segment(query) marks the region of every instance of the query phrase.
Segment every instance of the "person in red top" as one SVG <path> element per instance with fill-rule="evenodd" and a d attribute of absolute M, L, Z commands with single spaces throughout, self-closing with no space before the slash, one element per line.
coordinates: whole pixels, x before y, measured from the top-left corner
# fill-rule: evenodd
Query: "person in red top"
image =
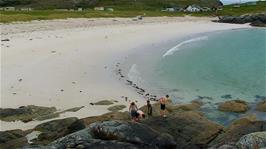
<path fill-rule="evenodd" d="M 160 114 L 162 115 L 160 116 L 166 117 L 166 113 L 165 115 L 166 109 L 166 103 L 169 98 L 169 95 L 166 95 L 166 96 L 159 99 L 161 110 Z"/>

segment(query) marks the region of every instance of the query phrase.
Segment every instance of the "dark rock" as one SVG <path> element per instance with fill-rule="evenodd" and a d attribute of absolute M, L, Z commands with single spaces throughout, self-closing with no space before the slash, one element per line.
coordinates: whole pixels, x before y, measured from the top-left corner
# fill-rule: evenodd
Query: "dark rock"
<path fill-rule="evenodd" d="M 51 114 L 57 111 L 55 107 L 45 107 L 30 105 L 27 106 L 23 106 L 16 109 L 8 108 L 2 109 L 4 108 L 0 108 L 0 119 L 4 121 L 11 121 L 20 120 L 26 122 L 28 122 L 39 117 Z"/>
<path fill-rule="evenodd" d="M 140 149 L 159 148 L 164 149 L 172 149 L 176 148 L 176 143 L 171 135 L 167 134 L 161 134 L 153 130 L 147 126 L 139 123 L 128 122 L 118 121 L 106 121 L 104 122 L 99 122 L 91 124 L 88 128 L 82 130 L 71 134 L 63 138 L 57 140 L 47 146 L 48 148 L 52 148 L 63 149 L 70 145 L 77 149 L 78 146 L 86 148 L 102 148 L 115 149 L 119 148 Z"/>
<path fill-rule="evenodd" d="M 262 131 L 264 132 L 256 132 L 248 134 L 240 138 L 240 139 L 236 144 L 237 147 L 243 149 L 253 149 L 266 147 L 266 131 Z"/>
<path fill-rule="evenodd" d="M 231 144 L 235 144 L 242 136 L 255 132 L 264 131 L 266 131 L 266 121 L 257 121 L 255 117 L 251 116 L 243 118 L 235 121 L 225 129 L 225 131 L 212 141 L 209 145 L 210 146 L 214 147 L 212 148 L 217 148 L 221 146 L 225 145 L 229 143 Z"/>
<path fill-rule="evenodd" d="M 262 27 L 266 26 L 266 14 L 264 13 L 260 13 L 262 14 L 251 14 L 239 16 L 226 16 L 220 17 L 218 22 L 227 23 L 233 23 L 237 24 L 252 23 L 249 25 Z"/>
<path fill-rule="evenodd" d="M 35 143 L 42 144 L 46 144 L 51 142 L 52 141 L 67 135 L 68 134 L 72 133 L 85 128 L 85 125 L 83 121 L 78 119 L 74 117 L 70 118 L 55 120 L 44 123 L 41 124 L 35 127 L 34 130 L 41 131 L 42 133 L 40 134 L 35 142 Z"/>
<path fill-rule="evenodd" d="M 124 105 L 114 105 L 116 106 L 109 107 L 108 110 L 114 112 L 119 111 L 127 107 Z"/>
<path fill-rule="evenodd" d="M 88 126 L 93 123 L 96 122 L 102 121 L 115 120 L 121 120 L 128 121 L 130 120 L 130 116 L 129 116 L 128 112 L 109 112 L 111 113 L 107 113 L 100 116 L 97 116 L 89 117 L 81 119 L 84 123 L 87 127 Z"/>
<path fill-rule="evenodd" d="M 218 108 L 220 111 L 229 112 L 238 112 L 236 113 L 246 112 L 249 108 L 247 102 L 240 100 L 233 100 L 229 101 L 225 101 L 224 103 L 220 103 L 218 107 Z"/>
<path fill-rule="evenodd" d="M 8 39 L 3 39 L 0 41 L 11 41 Z"/>
<path fill-rule="evenodd" d="M 256 95 L 255 98 L 261 100 L 266 100 L 266 97 L 264 96 Z"/>
<path fill-rule="evenodd" d="M 262 101 L 257 103 L 256 108 L 256 110 L 262 112 L 266 112 L 266 100 L 264 100 Z"/>
<path fill-rule="evenodd" d="M 13 130 L 9 131 L 0 131 L 0 145 L 1 149 L 8 149 L 15 148 L 19 148 L 28 144 L 28 142 L 25 136 L 25 133 L 21 130 Z"/>
<path fill-rule="evenodd" d="M 228 94 L 221 96 L 221 98 L 228 99 L 232 99 L 232 95 Z"/>
<path fill-rule="evenodd" d="M 143 121 L 143 123 L 158 131 L 162 133 L 167 133 L 173 136 L 175 139 L 177 143 L 178 148 L 206 148 L 207 144 L 211 141 L 218 135 L 222 132 L 223 128 L 222 126 L 208 120 L 199 113 L 197 112 L 187 111 L 189 112 L 180 112 L 169 115 L 167 118 L 158 117 L 150 118 L 146 120 Z"/>
<path fill-rule="evenodd" d="M 107 100 L 103 100 L 101 101 L 95 102 L 94 105 L 109 105 L 113 104 L 113 101 Z"/>

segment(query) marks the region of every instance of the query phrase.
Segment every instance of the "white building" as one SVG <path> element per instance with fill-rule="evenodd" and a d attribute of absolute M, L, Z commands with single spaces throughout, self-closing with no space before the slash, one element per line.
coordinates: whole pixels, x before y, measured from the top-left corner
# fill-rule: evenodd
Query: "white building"
<path fill-rule="evenodd" d="M 6 7 L 5 6 L 4 11 L 15 11 L 15 7 Z"/>
<path fill-rule="evenodd" d="M 190 5 L 186 7 L 185 10 L 187 12 L 200 12 L 201 10 L 202 9 L 198 6 L 194 5 Z"/>
<path fill-rule="evenodd" d="M 167 12 L 172 12 L 176 11 L 175 8 L 169 7 L 167 8 L 166 8 L 160 11 Z"/>

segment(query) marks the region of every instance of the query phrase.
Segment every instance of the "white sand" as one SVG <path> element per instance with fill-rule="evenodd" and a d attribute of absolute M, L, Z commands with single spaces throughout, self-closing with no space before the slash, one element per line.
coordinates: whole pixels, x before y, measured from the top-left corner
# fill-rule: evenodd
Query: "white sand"
<path fill-rule="evenodd" d="M 1 24 L 1 39 L 10 39 L 10 41 L 1 41 L 1 107 L 5 108 L 9 107 L 14 108 L 24 105 L 55 106 L 61 110 L 79 106 L 86 106 L 78 112 L 62 114 L 60 118 L 73 116 L 81 118 L 96 115 L 100 115 L 107 112 L 107 106 L 92 106 L 88 103 L 106 99 L 114 99 L 120 102 L 116 104 L 127 104 L 120 96 L 128 96 L 130 100 L 137 98 L 139 106 L 144 104 L 145 100 L 134 92 L 131 88 L 118 79 L 114 72 L 116 63 L 122 61 L 135 47 L 154 45 L 161 42 L 165 42 L 176 37 L 181 37 L 197 33 L 238 28 L 248 27 L 248 25 L 239 25 L 214 23 L 209 20 L 214 18 L 195 18 L 191 17 L 179 18 L 172 18 L 162 17 L 160 18 L 145 18 L 141 21 L 132 21 L 128 18 L 102 19 L 76 19 L 45 21 L 35 21 L 27 23 Z M 42 122 L 36 121 L 27 123 L 17 122 L 1 122 L 1 130 L 16 129 L 27 129 L 32 128 Z"/>

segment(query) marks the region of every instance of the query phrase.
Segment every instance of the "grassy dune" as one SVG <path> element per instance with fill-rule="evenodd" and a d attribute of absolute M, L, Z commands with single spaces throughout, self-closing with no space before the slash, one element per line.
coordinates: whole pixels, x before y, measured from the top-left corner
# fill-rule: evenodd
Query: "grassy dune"
<path fill-rule="evenodd" d="M 135 10 L 131 9 L 127 10 L 121 8 L 126 8 L 127 6 L 123 7 L 121 6 L 113 12 L 103 11 L 95 11 L 91 9 L 86 10 L 81 12 L 75 11 L 67 11 L 45 10 L 36 10 L 28 12 L 22 11 L 1 11 L 1 18 L 0 22 L 5 23 L 13 22 L 18 21 L 44 20 L 56 19 L 77 18 L 86 18 L 109 17 L 134 17 L 138 15 L 151 16 L 182 16 L 186 15 L 199 16 L 203 16 L 226 15 L 240 15 L 250 13 L 259 13 L 263 12 L 266 13 L 266 2 L 259 2 L 258 5 L 252 6 L 243 5 L 239 8 L 235 8 L 231 5 L 225 6 L 224 9 L 215 14 L 215 12 L 203 12 L 195 13 L 173 12 L 162 12 L 158 9 L 157 11 L 156 9 L 150 10 Z"/>

